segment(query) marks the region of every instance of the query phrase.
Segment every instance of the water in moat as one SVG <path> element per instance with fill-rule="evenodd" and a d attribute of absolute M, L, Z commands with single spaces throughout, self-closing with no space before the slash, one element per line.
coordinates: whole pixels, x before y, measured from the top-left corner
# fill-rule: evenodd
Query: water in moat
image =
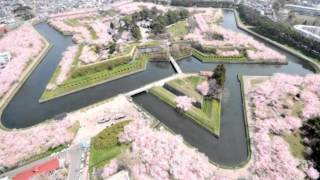
<path fill-rule="evenodd" d="M 288 65 L 263 65 L 241 64 L 225 64 L 226 72 L 227 70 L 226 76 L 225 91 L 222 103 L 221 126 L 220 138 L 217 138 L 210 133 L 199 126 L 191 120 L 178 113 L 168 105 L 149 94 L 145 93 L 139 94 L 133 97 L 134 101 L 143 107 L 176 133 L 182 135 L 186 141 L 207 155 L 209 159 L 221 165 L 230 166 L 235 166 L 246 160 L 248 157 L 248 150 L 245 124 L 242 105 L 242 100 L 240 86 L 237 76 L 238 74 L 247 75 L 271 75 L 275 73 L 304 74 L 313 72 L 311 67 L 306 63 L 292 55 L 277 49 L 280 52 L 287 56 Z M 203 63 L 192 57 L 178 62 L 183 72 L 187 73 L 190 72 L 194 73 L 203 70 L 211 70 L 217 65 L 212 63 Z M 222 25 L 226 28 L 242 32 L 237 28 L 234 15 L 232 11 L 224 11 L 224 21 Z M 275 50 L 277 48 L 267 45 Z"/>
<path fill-rule="evenodd" d="M 64 36 L 46 23 L 42 23 L 35 26 L 38 31 L 47 38 L 49 42 L 53 44 L 53 46 L 45 57 L 24 84 L 8 105 L 2 114 L 1 121 L 4 126 L 8 128 L 22 128 L 31 126 L 62 113 L 69 112 L 108 98 L 136 89 L 144 85 L 167 77 L 175 73 L 170 63 L 166 62 L 149 62 L 145 71 L 141 72 L 106 83 L 90 88 L 43 103 L 39 103 L 39 100 L 49 80 L 61 59 L 63 53 L 67 47 L 73 45 L 72 40 L 70 36 Z"/>
<path fill-rule="evenodd" d="M 138 88 L 149 83 L 166 77 L 171 75 L 175 72 L 169 63 L 149 62 L 147 69 L 143 72 L 137 73 L 133 75 L 109 82 L 40 104 L 38 101 L 44 90 L 52 74 L 56 68 L 66 48 L 73 44 L 70 36 L 64 36 L 49 26 L 45 23 L 37 24 L 35 28 L 49 40 L 53 45 L 49 52 L 27 80 L 5 109 L 0 120 L 6 128 L 22 128 L 31 126 L 62 113 L 69 112 L 116 95 Z M 247 159 L 248 153 L 244 121 L 240 88 L 237 76 L 238 74 L 251 75 L 269 75 L 279 72 L 295 74 L 304 74 L 313 72 L 311 67 L 303 61 L 274 47 L 270 46 L 275 49 L 286 55 L 289 62 L 288 65 L 263 65 L 241 64 L 225 64 L 227 70 L 226 89 L 222 104 L 221 131 L 219 139 L 215 137 L 205 130 L 179 114 L 175 110 L 151 95 L 145 93 L 134 96 L 133 99 L 175 132 L 181 135 L 191 144 L 207 155 L 211 160 L 219 164 L 232 166 L 240 163 Z M 188 58 L 178 62 L 184 72 L 197 72 L 201 70 L 211 70 L 217 65 L 213 63 L 202 63 L 194 58 Z M 222 24 L 225 27 L 236 31 L 240 31 L 236 25 L 234 15 L 232 11 L 224 11 L 224 20 Z"/>

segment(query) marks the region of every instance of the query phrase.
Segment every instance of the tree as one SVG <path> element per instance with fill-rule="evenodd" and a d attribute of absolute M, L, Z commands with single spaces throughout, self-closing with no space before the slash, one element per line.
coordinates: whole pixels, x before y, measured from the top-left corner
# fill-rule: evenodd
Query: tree
<path fill-rule="evenodd" d="M 110 24 L 110 28 L 113 29 L 114 29 L 114 23 L 112 21 Z"/>
<path fill-rule="evenodd" d="M 131 31 L 132 35 L 135 39 L 140 40 L 141 38 L 141 32 L 139 26 L 135 25 L 131 28 Z"/>
<path fill-rule="evenodd" d="M 226 71 L 224 66 L 223 64 L 219 64 L 213 71 L 214 71 L 212 78 L 216 80 L 218 85 L 223 86 L 224 86 L 225 79 L 225 75 Z"/>
<path fill-rule="evenodd" d="M 277 13 L 280 9 L 280 3 L 278 2 L 274 2 L 272 5 L 273 8 Z"/>
<path fill-rule="evenodd" d="M 116 48 L 116 43 L 114 42 L 112 42 L 109 47 L 109 54 L 113 54 L 115 52 Z"/>
<path fill-rule="evenodd" d="M 316 117 L 305 122 L 302 128 L 304 136 L 309 139 L 309 144 L 308 144 L 311 148 L 312 149 L 312 153 L 310 156 L 311 160 L 313 161 L 315 165 L 317 170 L 320 171 L 320 117 Z"/>

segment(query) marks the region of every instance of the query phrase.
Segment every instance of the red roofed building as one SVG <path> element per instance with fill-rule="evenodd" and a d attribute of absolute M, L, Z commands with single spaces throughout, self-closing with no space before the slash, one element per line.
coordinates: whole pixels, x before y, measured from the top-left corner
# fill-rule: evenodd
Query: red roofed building
<path fill-rule="evenodd" d="M 37 175 L 38 174 L 44 173 L 46 172 L 55 170 L 59 168 L 59 160 L 56 158 L 42 164 L 34 166 L 33 168 L 26 170 L 20 173 L 13 177 L 13 180 L 25 180 L 29 179 L 33 176 Z"/>

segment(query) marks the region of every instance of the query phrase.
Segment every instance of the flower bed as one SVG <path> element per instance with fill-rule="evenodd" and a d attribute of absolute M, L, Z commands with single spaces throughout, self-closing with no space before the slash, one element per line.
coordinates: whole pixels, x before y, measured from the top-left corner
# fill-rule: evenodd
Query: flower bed
<path fill-rule="evenodd" d="M 12 57 L 11 61 L 8 62 L 4 69 L 0 69 L 0 98 L 2 97 L 9 91 L 13 84 L 17 83 L 20 77 L 25 69 L 30 63 L 35 58 L 36 58 L 43 49 L 45 44 L 42 40 L 40 34 L 30 25 L 23 25 L 17 29 L 10 32 L 0 39 L 0 52 L 4 51 L 10 53 Z"/>

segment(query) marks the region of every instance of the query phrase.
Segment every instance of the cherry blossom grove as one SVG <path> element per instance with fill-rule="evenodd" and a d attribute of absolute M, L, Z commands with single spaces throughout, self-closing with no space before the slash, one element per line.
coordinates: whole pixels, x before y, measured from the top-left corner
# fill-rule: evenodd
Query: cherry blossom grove
<path fill-rule="evenodd" d="M 93 63 L 97 61 L 98 59 L 98 55 L 94 52 L 90 46 L 84 46 L 82 50 L 81 54 L 79 58 L 79 60 L 86 64 Z"/>
<path fill-rule="evenodd" d="M 11 167 L 17 165 L 21 161 L 26 159 L 32 156 L 42 153 L 46 151 L 50 148 L 56 147 L 63 144 L 70 143 L 73 139 L 75 135 L 69 128 L 74 124 L 74 121 L 67 119 L 60 121 L 54 121 L 42 124 L 31 128 L 20 130 L 14 130 L 8 131 L 0 130 L 0 167 Z"/>
<path fill-rule="evenodd" d="M 196 21 L 197 25 L 193 31 L 186 36 L 186 39 L 197 41 L 204 45 L 216 47 L 231 46 L 235 48 L 243 48 L 247 49 L 246 51 L 248 59 L 254 61 L 282 62 L 281 63 L 285 62 L 286 57 L 275 51 L 267 47 L 263 44 L 255 40 L 251 37 L 242 33 L 238 32 L 234 32 L 226 29 L 220 26 L 213 24 L 209 24 L 212 20 L 213 15 L 209 13 L 198 13 L 193 16 L 194 20 Z M 224 51 L 218 50 L 216 54 L 227 56 L 233 56 L 238 55 L 237 50 L 231 51 Z M 223 40 L 213 39 L 208 38 L 208 33 L 218 34 L 223 36 Z"/>
<path fill-rule="evenodd" d="M 216 53 L 219 55 L 226 57 L 239 56 L 240 54 L 238 50 L 222 50 L 218 49 Z"/>
<path fill-rule="evenodd" d="M 72 67 L 72 62 L 73 64 L 74 59 L 79 48 L 80 47 L 76 45 L 74 46 L 68 47 L 66 51 L 63 54 L 63 56 L 59 64 L 60 72 L 56 80 L 56 83 L 59 85 L 63 84 L 63 82 L 67 80 L 68 76 L 69 73 Z"/>
<path fill-rule="evenodd" d="M 41 35 L 30 25 L 23 25 L 17 29 L 9 32 L 7 35 L 0 39 L 0 52 L 8 52 L 11 54 L 12 58 L 10 62 L 8 62 L 4 69 L 0 70 L 0 97 L 4 96 L 7 91 L 9 90 L 12 85 L 18 81 L 28 64 L 38 56 L 44 48 L 45 43 L 42 39 Z"/>
<path fill-rule="evenodd" d="M 58 18 L 54 18 L 49 20 L 49 24 L 65 34 L 69 34 L 73 35 L 73 40 L 77 43 L 102 44 L 107 44 L 107 43 L 112 41 L 112 35 L 109 33 L 110 29 L 110 25 L 109 21 L 111 20 L 110 17 L 102 18 L 95 18 L 89 17 L 95 15 L 91 13 L 87 14 L 82 14 L 74 16 L 69 16 Z M 69 20 L 77 20 L 79 24 L 75 25 L 69 25 L 65 22 Z M 93 37 L 93 36 L 93 31 L 95 35 L 95 37 Z M 82 18 L 87 18 L 85 19 Z"/>
<path fill-rule="evenodd" d="M 177 96 L 175 99 L 176 104 L 177 108 L 184 110 L 182 111 L 187 111 L 192 107 L 192 103 L 196 102 L 195 101 L 195 99 L 193 98 L 191 98 L 187 96 Z"/>
<path fill-rule="evenodd" d="M 248 95 L 250 99 L 250 106 L 253 107 L 253 120 L 254 118 L 252 139 L 253 143 L 253 151 L 254 159 L 253 164 L 250 168 L 251 172 L 260 179 L 303 179 L 306 175 L 312 179 L 317 179 L 318 172 L 310 166 L 303 166 L 302 162 L 295 158 L 290 152 L 288 143 L 284 141 L 283 136 L 302 126 L 302 122 L 310 118 L 320 116 L 320 101 L 319 97 L 320 81 L 320 75 L 309 74 L 303 77 L 283 74 L 276 74 L 268 80 L 260 84 L 251 91 Z M 300 103 L 304 105 L 298 112 L 298 116 L 294 116 L 293 107 Z M 298 167 L 302 165 L 302 169 Z"/>
<path fill-rule="evenodd" d="M 220 179 L 224 177 L 215 173 L 216 169 L 214 166 L 209 163 L 208 159 L 204 154 L 200 153 L 196 150 L 185 145 L 181 136 L 177 136 L 165 131 L 154 130 L 149 127 L 147 121 L 134 121 L 126 126 L 123 133 L 121 134 L 119 139 L 121 143 L 132 142 L 132 147 L 131 152 L 126 154 L 117 160 L 118 163 L 125 162 L 125 166 L 129 168 L 133 177 L 136 179 L 160 179 L 158 180 L 175 179 Z M 114 160 L 105 170 L 106 174 L 112 174 L 117 167 Z"/>

